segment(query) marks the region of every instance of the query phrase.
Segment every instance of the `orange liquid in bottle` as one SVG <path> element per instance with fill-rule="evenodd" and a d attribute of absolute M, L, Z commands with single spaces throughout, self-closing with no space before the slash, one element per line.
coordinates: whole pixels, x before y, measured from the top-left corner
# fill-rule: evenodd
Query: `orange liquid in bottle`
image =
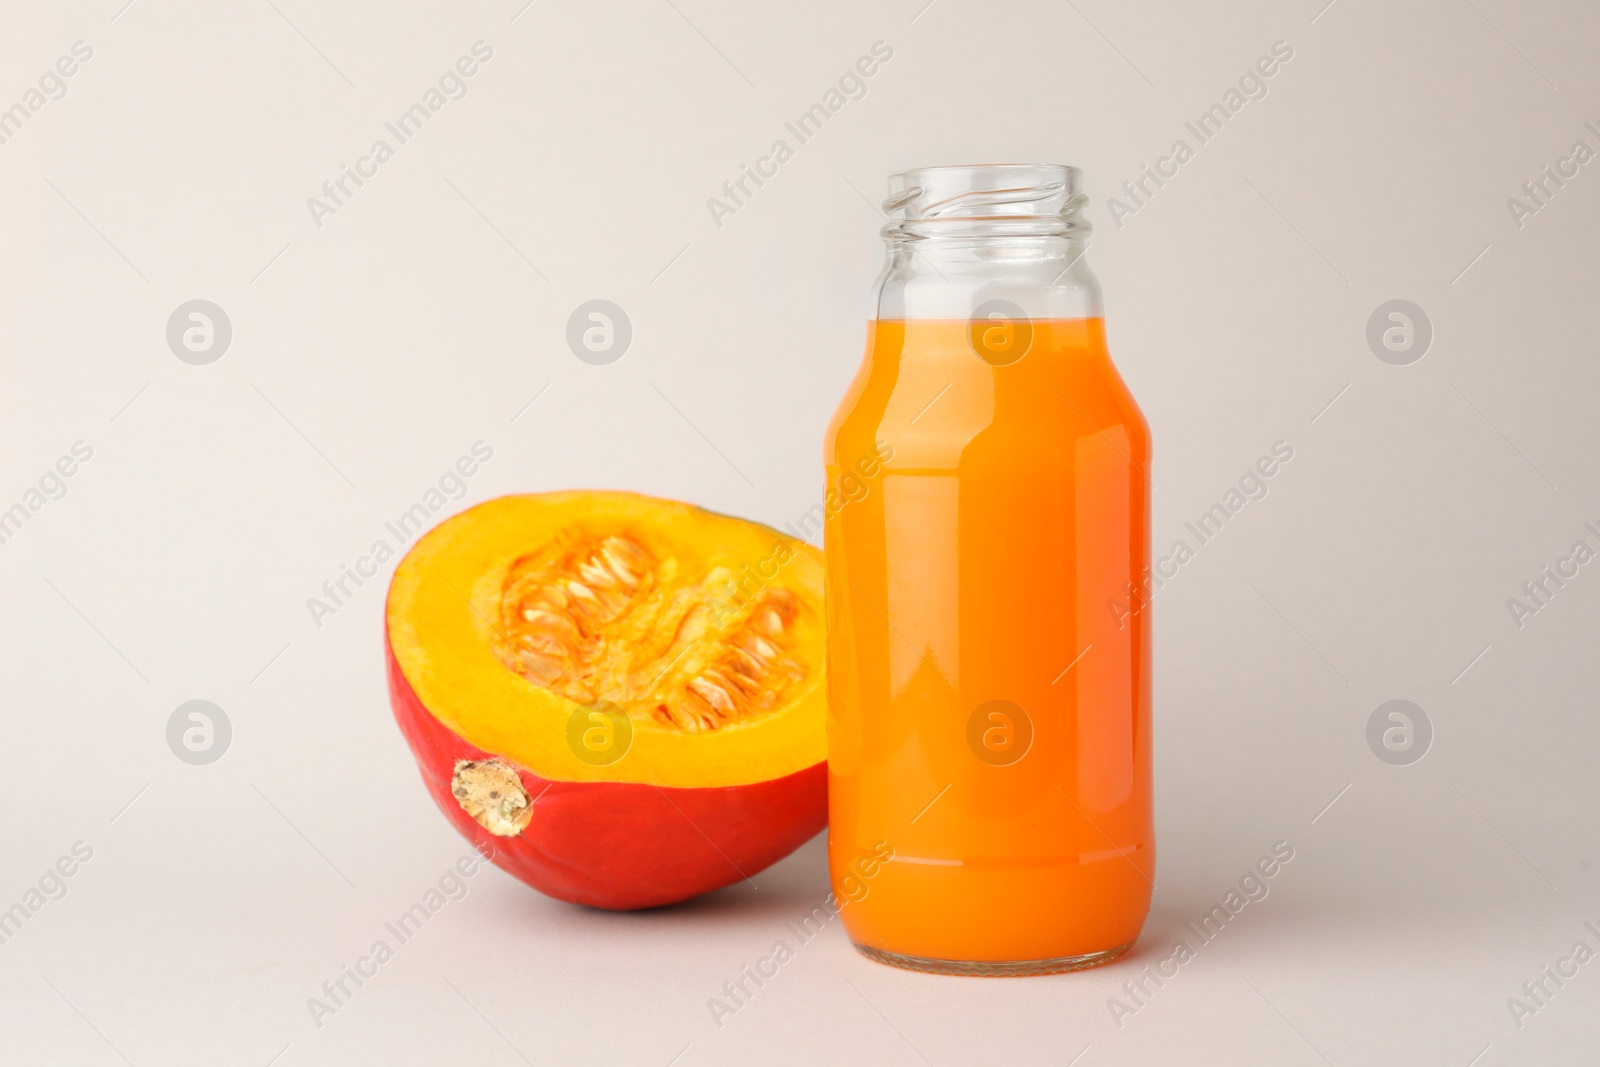
<path fill-rule="evenodd" d="M 1154 872 L 1150 768 L 1150 638 L 1141 578 L 1148 560 L 1149 429 L 1107 355 L 1101 318 L 1035 320 L 1015 362 L 980 359 L 968 320 L 877 321 L 871 326 L 866 360 L 829 428 L 825 451 L 831 499 L 826 529 L 829 632 L 830 866 L 847 933 L 867 953 L 971 964 L 1056 960 L 1116 951 L 1134 942 L 1148 910 Z"/>

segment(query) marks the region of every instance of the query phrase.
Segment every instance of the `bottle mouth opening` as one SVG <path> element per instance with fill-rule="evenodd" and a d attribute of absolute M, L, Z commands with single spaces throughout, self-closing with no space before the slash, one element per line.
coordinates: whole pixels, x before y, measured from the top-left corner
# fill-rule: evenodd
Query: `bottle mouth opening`
<path fill-rule="evenodd" d="M 1081 170 L 1070 166 L 1050 164 L 985 164 L 915 168 L 890 175 L 884 209 L 890 220 L 883 232 L 886 239 L 912 240 L 942 237 L 1033 236 L 1072 236 L 1088 234 L 1092 226 L 1080 213 L 1089 200 L 1081 191 Z"/>

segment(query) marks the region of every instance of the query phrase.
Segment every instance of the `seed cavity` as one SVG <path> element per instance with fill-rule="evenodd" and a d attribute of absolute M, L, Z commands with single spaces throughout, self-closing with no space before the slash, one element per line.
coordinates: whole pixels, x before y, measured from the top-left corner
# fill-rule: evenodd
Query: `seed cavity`
<path fill-rule="evenodd" d="M 794 624 L 804 608 L 797 594 L 770 584 L 753 593 L 738 593 L 734 574 L 720 567 L 700 575 L 687 575 L 674 558 L 659 558 L 632 537 L 617 533 L 582 538 L 526 555 L 511 565 L 504 582 L 494 649 L 503 664 L 532 683 L 580 704 L 611 701 L 633 718 L 688 732 L 708 732 L 764 714 L 781 705 L 792 687 L 805 679 L 808 670 L 792 650 Z"/>
<path fill-rule="evenodd" d="M 803 665 L 785 651 L 787 632 L 800 610 L 800 598 L 786 589 L 763 589 L 744 621 L 711 648 L 705 662 L 656 704 L 652 718 L 691 733 L 714 730 L 730 722 L 771 710 L 790 686 L 806 677 Z"/>
<path fill-rule="evenodd" d="M 525 556 L 512 566 L 502 597 L 501 659 L 528 679 L 583 703 L 596 699 L 586 685 L 584 667 L 596 658 L 606 626 L 622 615 L 649 586 L 656 564 L 648 552 L 632 540 L 612 535 L 595 544 L 583 545 L 551 561 Z"/>

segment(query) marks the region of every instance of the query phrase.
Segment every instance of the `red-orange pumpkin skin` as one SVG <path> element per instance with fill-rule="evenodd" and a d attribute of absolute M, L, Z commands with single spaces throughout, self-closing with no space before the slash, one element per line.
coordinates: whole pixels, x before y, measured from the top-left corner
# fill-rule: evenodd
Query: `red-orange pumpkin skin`
<path fill-rule="evenodd" d="M 464 811 L 451 791 L 456 761 L 498 757 L 468 743 L 436 718 L 424 705 L 402 673 L 385 630 L 385 653 L 390 701 L 396 719 L 415 756 L 428 791 L 455 828 L 500 867 L 550 897 L 598 908 L 628 910 L 670 905 L 749 878 L 795 850 L 826 826 L 827 764 L 823 762 L 774 780 L 725 787 L 675 788 L 636 783 L 548 781 L 517 765 L 522 785 L 534 800 L 530 824 L 516 837 L 493 836 Z"/>

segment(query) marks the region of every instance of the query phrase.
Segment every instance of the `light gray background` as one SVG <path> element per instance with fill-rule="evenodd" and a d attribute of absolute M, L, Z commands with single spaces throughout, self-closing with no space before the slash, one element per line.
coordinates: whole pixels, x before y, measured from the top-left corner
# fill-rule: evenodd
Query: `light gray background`
<path fill-rule="evenodd" d="M 1519 1029 L 1506 1002 L 1600 920 L 1595 662 L 1600 569 L 1590 564 L 1519 631 L 1505 603 L 1597 521 L 1594 331 L 1600 173 L 1590 164 L 1519 230 L 1505 202 L 1600 120 L 1600 11 L 1573 0 L 1336 0 L 1270 4 L 881 2 L 775 7 L 708 0 L 322 5 L 295 0 L 8 3 L 0 20 L 0 108 L 14 104 L 77 39 L 95 50 L 67 87 L 2 146 L 0 506 L 10 506 L 80 438 L 94 456 L 0 551 L 3 592 L 0 907 L 10 907 L 78 840 L 94 855 L 0 952 L 0 1061 L 19 1064 L 880 1063 L 1552 1064 L 1592 1061 L 1600 1027 L 1600 962 L 1591 962 Z M 383 695 L 379 579 L 318 629 L 304 603 L 480 438 L 495 450 L 457 507 L 501 493 L 580 486 L 628 487 L 782 524 L 817 502 L 821 429 L 859 359 L 884 176 L 912 164 L 985 161 L 1065 161 L 1084 168 L 1114 355 L 1155 432 L 1155 546 L 1162 549 L 1279 439 L 1295 457 L 1156 597 L 1158 894 L 1140 947 L 1125 964 L 1076 975 L 999 982 L 905 974 L 857 958 L 834 923 L 719 1029 L 705 1003 L 826 893 L 822 839 L 748 884 L 656 915 L 607 915 L 548 901 L 496 870 L 481 875 L 319 1030 L 305 1004 L 465 851 L 425 795 Z M 1119 1028 L 1106 1003 L 1279 839 L 1297 851 L 1270 891 Z M 480 38 L 494 59 L 341 210 L 316 228 L 305 203 Z M 880 38 L 895 56 L 744 208 L 715 227 L 705 203 Z M 1168 147 L 1278 39 L 1295 57 L 1143 210 L 1114 226 L 1105 199 Z M 580 363 L 564 343 L 567 315 L 590 298 L 616 301 L 634 324 L 631 350 L 609 367 Z M 209 767 L 181 763 L 166 746 L 167 717 L 189 699 L 214 700 L 232 719 L 232 748 Z M 1422 762 L 1390 767 L 1366 747 L 1367 716 L 1396 697 L 1424 707 L 1436 734 Z M 1373 308 L 1401 297 L 1427 310 L 1436 338 L 1414 366 L 1380 363 L 1364 341 Z M 198 297 L 227 310 L 234 340 L 211 366 L 181 363 L 164 341 L 172 309 Z"/>

